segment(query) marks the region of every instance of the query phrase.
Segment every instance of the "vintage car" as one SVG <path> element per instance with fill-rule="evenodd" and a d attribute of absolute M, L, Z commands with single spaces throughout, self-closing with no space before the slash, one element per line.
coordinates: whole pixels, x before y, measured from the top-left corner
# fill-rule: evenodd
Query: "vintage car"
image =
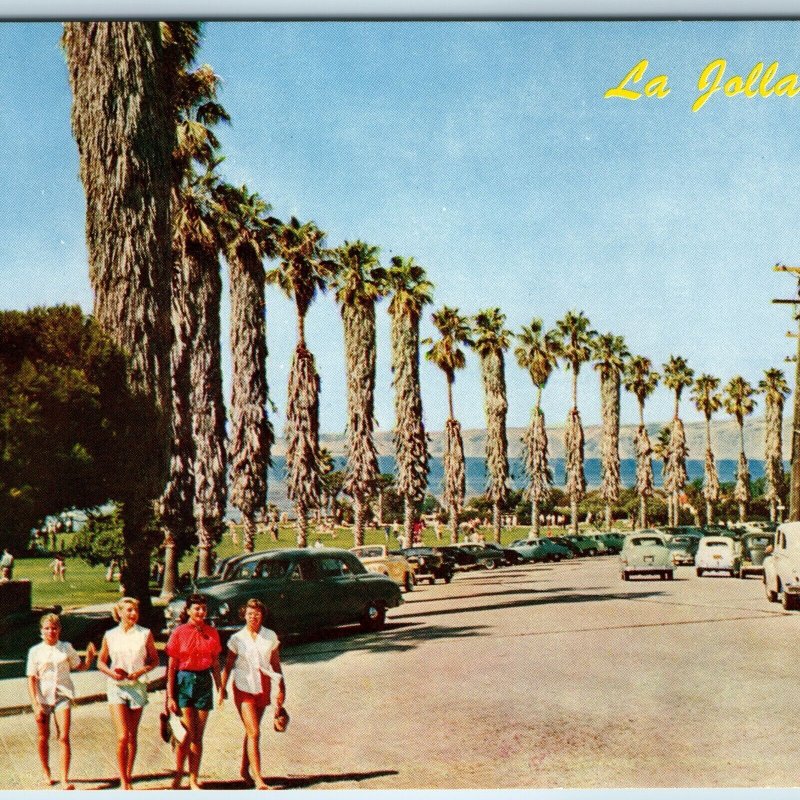
<path fill-rule="evenodd" d="M 786 610 L 800 610 L 800 521 L 780 524 L 775 534 L 775 540 L 772 552 L 764 558 L 763 563 L 765 588 L 768 599 L 772 602 L 776 602 L 780 599 Z"/>
<path fill-rule="evenodd" d="M 443 545 L 434 547 L 437 552 L 441 553 L 444 558 L 451 563 L 455 571 L 460 571 L 476 569 L 478 568 L 477 560 L 474 554 L 457 545 Z"/>
<path fill-rule="evenodd" d="M 475 559 L 477 567 L 481 568 L 492 569 L 499 566 L 503 566 L 506 562 L 505 557 L 502 551 L 482 544 L 474 543 L 460 543 L 456 546 L 463 551 L 470 553 Z"/>
<path fill-rule="evenodd" d="M 700 540 L 695 558 L 696 574 L 701 576 L 708 572 L 726 572 L 732 577 L 738 576 L 740 561 L 738 544 L 731 536 L 714 536 L 705 536 Z"/>
<path fill-rule="evenodd" d="M 502 546 L 493 542 L 488 542 L 483 545 L 484 548 L 496 551 L 502 554 L 505 565 L 513 565 L 521 563 L 524 559 L 522 557 L 515 549 Z"/>
<path fill-rule="evenodd" d="M 437 579 L 441 579 L 448 584 L 452 579 L 455 568 L 454 564 L 443 554 L 430 547 L 418 546 L 404 549 L 400 551 L 415 567 L 415 577 L 417 582 L 426 580 L 432 585 Z"/>
<path fill-rule="evenodd" d="M 557 562 L 563 559 L 567 559 L 572 558 L 572 552 L 566 547 L 557 543 L 546 537 L 523 539 L 517 540 L 511 543 L 511 547 L 519 553 L 525 561 L 544 562 Z"/>
<path fill-rule="evenodd" d="M 769 548 L 774 547 L 775 533 L 763 531 L 752 531 L 742 535 L 740 543 L 741 551 L 741 559 L 739 571 L 739 578 L 745 578 L 750 575 L 763 576 L 764 572 L 763 562 Z"/>
<path fill-rule="evenodd" d="M 384 545 L 366 545 L 352 548 L 348 551 L 357 556 L 369 571 L 387 576 L 396 582 L 406 591 L 412 591 L 415 581 L 415 566 L 399 551 L 391 551 Z"/>
<path fill-rule="evenodd" d="M 672 580 L 674 576 L 674 566 L 671 553 L 667 546 L 666 537 L 661 533 L 650 530 L 642 530 L 627 536 L 620 555 L 621 579 L 628 581 L 632 575 L 656 575 L 662 579 Z"/>
<path fill-rule="evenodd" d="M 693 566 L 695 563 L 695 556 L 697 552 L 699 541 L 703 538 L 692 535 L 679 533 L 672 536 L 667 541 L 667 546 L 671 551 L 673 563 L 677 566 L 684 565 Z"/>
<path fill-rule="evenodd" d="M 325 548 L 276 550 L 252 555 L 240 561 L 227 579 L 208 580 L 196 588 L 208 599 L 208 620 L 226 637 L 243 626 L 243 609 L 248 599 L 255 598 L 265 603 L 269 611 L 268 625 L 280 634 L 297 633 L 358 622 L 367 630 L 378 630 L 384 625 L 386 609 L 398 606 L 402 601 L 400 589 L 392 579 L 368 571 L 355 555 L 343 550 Z M 179 624 L 188 593 L 173 599 L 164 610 L 167 633 Z"/>

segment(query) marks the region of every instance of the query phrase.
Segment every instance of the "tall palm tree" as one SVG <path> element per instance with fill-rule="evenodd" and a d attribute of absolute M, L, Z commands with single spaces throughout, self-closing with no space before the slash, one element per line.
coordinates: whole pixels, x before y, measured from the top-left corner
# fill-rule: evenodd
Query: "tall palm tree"
<path fill-rule="evenodd" d="M 489 479 L 486 496 L 493 506 L 492 520 L 495 540 L 498 544 L 501 540 L 501 505 L 508 501 L 509 483 L 508 446 L 506 424 L 508 406 L 505 377 L 504 351 L 510 347 L 512 332 L 504 328 L 505 316 L 498 308 L 479 311 L 473 318 L 472 334 L 473 346 L 479 356 L 485 396 L 485 410 L 487 423 L 486 446 L 486 460 Z"/>
<path fill-rule="evenodd" d="M 286 421 L 287 451 L 286 455 L 287 495 L 294 502 L 297 516 L 298 546 L 307 547 L 308 511 L 318 507 L 320 499 L 319 428 L 319 377 L 316 371 L 314 357 L 306 345 L 304 323 L 307 312 L 318 290 L 324 291 L 334 266 L 324 255 L 323 246 L 324 233 L 311 221 L 302 224 L 293 216 L 289 223 L 283 226 L 278 235 L 279 266 L 266 273 L 267 282 L 277 285 L 287 296 L 294 299 L 297 313 L 297 340 L 289 376 Z"/>
<path fill-rule="evenodd" d="M 459 515 L 463 505 L 466 487 L 465 476 L 465 465 L 461 427 L 454 413 L 452 388 L 455 380 L 456 371 L 464 368 L 466 364 L 465 355 L 460 345 L 471 345 L 471 339 L 468 318 L 460 314 L 457 308 L 443 306 L 440 310 L 432 314 L 432 320 L 440 335 L 439 340 L 427 339 L 422 343 L 432 346 L 424 356 L 443 371 L 447 380 L 448 416 L 445 427 L 445 443 L 443 463 L 445 484 L 444 491 L 444 504 L 448 508 L 451 528 L 451 542 L 458 542 Z"/>
<path fill-rule="evenodd" d="M 660 378 L 659 374 L 652 370 L 651 361 L 644 356 L 637 355 L 631 357 L 626 365 L 624 375 L 624 385 L 626 390 L 634 394 L 637 399 L 639 411 L 639 423 L 634 441 L 637 458 L 636 479 L 636 487 L 640 503 L 639 528 L 647 528 L 647 499 L 655 492 L 651 457 L 653 452 L 644 421 L 644 412 L 645 402 L 655 389 Z"/>
<path fill-rule="evenodd" d="M 783 483 L 783 473 L 782 434 L 784 401 L 790 393 L 789 386 L 782 371 L 775 367 L 764 371 L 765 378 L 758 383 L 758 389 L 765 394 L 765 461 L 766 497 L 770 504 L 770 520 L 775 522 Z"/>
<path fill-rule="evenodd" d="M 586 486 L 584 471 L 584 435 L 577 403 L 577 382 L 581 365 L 589 360 L 591 355 L 591 342 L 597 334 L 590 327 L 589 319 L 581 312 L 568 311 L 562 320 L 556 322 L 556 328 L 562 340 L 562 357 L 572 372 L 572 407 L 568 415 L 565 432 L 566 472 L 566 490 L 570 499 L 571 515 L 571 530 L 573 534 L 578 534 L 578 504 L 585 494 Z"/>
<path fill-rule="evenodd" d="M 382 296 L 385 271 L 379 264 L 379 248 L 358 241 L 345 243 L 332 254 L 337 266 L 332 281 L 343 319 L 347 376 L 348 418 L 347 431 L 347 466 L 344 491 L 354 499 L 354 546 L 363 545 L 366 514 L 370 498 L 374 495 L 379 468 L 373 434 L 376 361 L 375 303 Z"/>
<path fill-rule="evenodd" d="M 664 486 L 668 499 L 668 516 L 670 525 L 679 525 L 680 503 L 679 494 L 687 483 L 686 460 L 688 453 L 684 427 L 679 415 L 679 404 L 683 389 L 691 385 L 695 374 L 682 356 L 671 356 L 663 366 L 663 381 L 665 386 L 673 390 L 675 394 L 674 416 L 670 428 L 670 449 L 664 479 Z"/>
<path fill-rule="evenodd" d="M 751 494 L 749 468 L 744 449 L 744 436 L 743 429 L 744 417 L 752 413 L 756 405 L 754 388 L 741 376 L 733 376 L 725 387 L 724 392 L 724 402 L 725 410 L 736 419 L 739 429 L 740 450 L 737 468 L 737 477 L 734 489 L 734 497 L 737 501 L 739 506 L 739 521 L 744 523 Z"/>
<path fill-rule="evenodd" d="M 411 258 L 394 256 L 386 275 L 386 291 L 392 295 L 388 310 L 391 320 L 392 366 L 395 395 L 395 424 L 394 437 L 397 477 L 397 491 L 404 499 L 404 537 L 407 544 L 412 542 L 412 529 L 417 507 L 424 499 L 427 486 L 428 466 L 428 448 L 423 419 L 419 372 L 419 326 L 422 307 L 432 302 L 433 284 L 428 280 L 424 269 Z"/>
<path fill-rule="evenodd" d="M 595 367 L 600 373 L 602 430 L 601 455 L 602 473 L 601 494 L 605 503 L 605 530 L 611 529 L 612 513 L 612 506 L 618 502 L 620 494 L 620 466 L 619 445 L 621 376 L 625 367 L 626 360 L 630 355 L 622 336 L 607 333 L 597 336 L 592 345 Z"/>
<path fill-rule="evenodd" d="M 155 502 L 164 488 L 169 460 L 170 222 L 171 153 L 176 136 L 170 97 L 173 82 L 164 54 L 161 27 L 155 22 L 67 22 L 63 37 L 73 98 L 72 127 L 78 148 L 81 178 L 87 197 L 86 228 L 90 276 L 94 295 L 94 318 L 127 357 L 127 388 L 132 400 L 120 450 L 137 474 L 121 482 L 115 498 L 122 502 L 124 557 L 122 580 L 125 593 L 139 598 L 146 613 L 151 606 L 148 588 L 150 551 L 159 538 L 154 521 Z"/>
<path fill-rule="evenodd" d="M 225 253 L 230 271 L 232 373 L 230 460 L 231 503 L 241 512 L 244 526 L 243 546 L 244 552 L 254 552 L 257 517 L 267 508 L 267 470 L 271 463 L 271 448 L 274 438 L 267 411 L 268 391 L 266 368 L 267 351 L 265 321 L 265 272 L 263 260 L 276 254 L 275 238 L 277 221 L 267 215 L 271 208 L 256 194 L 252 194 L 243 186 L 237 189 L 227 186 L 224 199 L 228 216 L 228 224 L 225 229 Z"/>
<path fill-rule="evenodd" d="M 529 326 L 523 326 L 517 337 L 520 343 L 514 352 L 518 363 L 523 369 L 527 369 L 534 385 L 537 389 L 536 399 L 530 424 L 523 438 L 526 471 L 529 479 L 527 498 L 531 503 L 531 534 L 538 537 L 540 532 L 539 509 L 549 496 L 552 483 L 552 474 L 548 462 L 548 446 L 544 415 L 541 406 L 542 391 L 552 372 L 557 366 L 561 350 L 559 337 L 556 331 L 543 332 L 543 323 L 541 319 L 533 318 Z"/>
<path fill-rule="evenodd" d="M 713 508 L 719 497 L 720 490 L 718 474 L 712 447 L 711 436 L 711 420 L 713 413 L 719 410 L 722 404 L 722 399 L 718 391 L 721 379 L 707 374 L 702 374 L 695 379 L 692 389 L 692 398 L 698 411 L 704 414 L 706 423 L 706 447 L 704 471 L 703 494 L 706 501 L 706 516 L 707 524 L 711 525 L 713 521 Z"/>

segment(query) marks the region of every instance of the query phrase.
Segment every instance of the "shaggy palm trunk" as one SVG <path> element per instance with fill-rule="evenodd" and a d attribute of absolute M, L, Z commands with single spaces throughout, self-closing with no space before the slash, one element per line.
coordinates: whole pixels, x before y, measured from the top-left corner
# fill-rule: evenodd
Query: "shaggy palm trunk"
<path fill-rule="evenodd" d="M 428 450 L 422 415 L 422 406 L 419 373 L 419 313 L 411 310 L 398 310 L 392 314 L 391 327 L 393 384 L 395 391 L 395 424 L 394 437 L 397 477 L 396 485 L 398 494 L 404 498 L 404 529 L 406 542 L 410 543 L 415 505 L 423 501 L 427 485 L 428 467 Z"/>
<path fill-rule="evenodd" d="M 584 435 L 578 408 L 573 406 L 568 416 L 565 431 L 566 474 L 566 491 L 570 499 L 571 521 L 571 533 L 576 536 L 579 532 L 578 519 L 578 504 L 585 494 L 586 484 L 583 468 L 584 456 Z"/>
<path fill-rule="evenodd" d="M 374 402 L 376 359 L 374 301 L 342 305 L 341 311 L 344 327 L 345 353 L 347 368 L 347 388 L 348 410 L 347 435 L 347 467 L 343 489 L 354 499 L 354 546 L 363 545 L 366 514 L 366 508 L 373 493 L 378 475 L 377 451 L 374 442 Z"/>
<path fill-rule="evenodd" d="M 620 491 L 620 467 L 619 444 L 620 409 L 620 372 L 615 368 L 603 368 L 601 372 L 601 404 L 602 426 L 601 455 L 602 471 L 601 494 L 605 503 L 605 530 L 611 529 L 612 506 L 619 501 Z"/>
<path fill-rule="evenodd" d="M 670 507 L 671 525 L 679 525 L 679 492 L 685 487 L 688 477 L 685 464 L 688 451 L 686 444 L 684 427 L 679 417 L 676 415 L 671 426 L 669 446 L 665 472 L 664 487 L 667 493 Z"/>
<path fill-rule="evenodd" d="M 302 332 L 295 350 L 289 377 L 286 430 L 287 450 L 286 454 L 287 496 L 295 503 L 297 516 L 298 546 L 307 547 L 307 512 L 318 507 L 320 495 L 319 442 L 319 377 L 316 372 L 313 354 L 306 348 Z"/>
<path fill-rule="evenodd" d="M 264 301 L 265 279 L 263 264 L 258 254 L 250 243 L 242 243 L 229 256 L 230 273 L 232 376 L 230 460 L 231 502 L 241 512 L 244 525 L 243 546 L 244 552 L 253 552 L 255 544 L 256 518 L 266 507 L 267 493 L 267 473 L 273 436 L 267 413 L 268 388 L 266 374 L 266 360 L 267 356 Z"/>
<path fill-rule="evenodd" d="M 492 517 L 495 542 L 501 542 L 501 524 L 500 505 L 507 502 L 509 489 L 508 448 L 506 422 L 508 408 L 504 370 L 504 359 L 502 350 L 497 349 L 480 353 L 481 370 L 485 396 L 485 409 L 487 425 L 486 440 L 486 461 L 489 480 L 486 496 L 493 506 Z"/>
<path fill-rule="evenodd" d="M 531 423 L 523 438 L 523 447 L 526 471 L 529 481 L 526 493 L 531 503 L 531 535 L 538 537 L 540 533 L 540 523 L 539 519 L 540 507 L 549 497 L 552 480 L 552 475 L 548 462 L 548 443 L 544 415 L 540 408 L 541 396 L 541 387 L 539 387 L 536 406 L 533 413 Z"/>
<path fill-rule="evenodd" d="M 640 423 L 638 427 L 634 442 L 637 460 L 636 475 L 636 489 L 639 496 L 640 507 L 639 512 L 639 529 L 646 529 L 648 524 L 647 513 L 647 498 L 653 495 L 654 487 L 654 482 L 651 457 L 652 449 L 645 425 L 641 420 L 643 415 L 640 411 Z"/>
<path fill-rule="evenodd" d="M 780 491 L 783 480 L 782 439 L 783 396 L 780 392 L 772 392 L 768 391 L 766 396 L 765 415 L 765 463 L 766 497 L 770 505 L 770 520 L 774 522 L 777 517 L 777 506 L 780 499 Z"/>
<path fill-rule="evenodd" d="M 413 543 L 413 527 L 416 517 L 416 510 L 414 500 L 408 495 L 404 495 L 404 518 L 403 535 L 404 547 L 411 547 Z"/>
<path fill-rule="evenodd" d="M 160 537 L 153 522 L 155 500 L 161 496 L 168 474 L 170 438 L 169 419 L 170 280 L 171 264 L 169 204 L 171 183 L 171 155 L 176 137 L 168 88 L 173 84 L 165 62 L 158 22 L 77 22 L 64 25 L 64 42 L 73 97 L 72 127 L 79 151 L 80 175 L 86 194 L 86 234 L 95 319 L 126 356 L 127 426 L 120 434 L 120 486 L 113 492 L 122 505 L 124 561 L 121 580 L 125 593 L 140 599 L 144 619 L 148 618 L 151 605 L 148 587 L 150 551 Z M 134 465 L 135 474 L 124 480 L 125 465 Z"/>
<path fill-rule="evenodd" d="M 198 541 L 198 577 L 210 576 L 212 547 L 222 539 L 227 494 L 226 473 L 225 410 L 223 401 L 220 334 L 220 308 L 222 288 L 218 255 L 205 251 L 195 260 L 199 269 L 194 283 L 198 314 L 197 336 L 191 356 L 192 412 L 192 428 L 195 445 L 194 473 L 195 477 L 194 511 Z"/>
<path fill-rule="evenodd" d="M 449 521 L 451 532 L 451 543 L 457 543 L 459 533 L 459 517 L 464 501 L 466 484 L 463 442 L 460 423 L 452 417 L 446 421 L 445 430 L 445 447 L 443 457 L 444 479 L 444 503 L 449 513 Z"/>
<path fill-rule="evenodd" d="M 167 601 L 171 600 L 177 592 L 178 563 L 175 540 L 168 532 L 165 536 L 163 544 L 164 552 L 164 570 L 160 598 Z"/>
<path fill-rule="evenodd" d="M 384 494 L 384 489 L 378 489 L 375 507 L 376 524 L 378 528 L 382 528 L 384 524 L 383 520 Z"/>
<path fill-rule="evenodd" d="M 747 508 L 751 499 L 750 478 L 748 463 L 744 450 L 743 424 L 740 423 L 740 452 L 737 465 L 736 482 L 734 489 L 734 498 L 737 502 L 739 507 L 739 522 L 743 522 L 746 520 Z"/>

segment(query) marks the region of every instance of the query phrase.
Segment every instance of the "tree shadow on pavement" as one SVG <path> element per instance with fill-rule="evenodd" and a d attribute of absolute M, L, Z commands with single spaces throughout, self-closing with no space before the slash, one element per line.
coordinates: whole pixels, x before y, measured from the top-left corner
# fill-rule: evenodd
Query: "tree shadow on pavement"
<path fill-rule="evenodd" d="M 320 784 L 347 782 L 358 782 L 374 778 L 398 775 L 398 770 L 381 770 L 368 772 L 354 772 L 334 774 L 271 776 L 265 776 L 265 780 L 269 786 L 275 789 L 300 789 L 307 788 Z M 210 790 L 231 790 L 253 788 L 247 786 L 243 780 L 217 781 L 203 781 L 203 788 Z"/>

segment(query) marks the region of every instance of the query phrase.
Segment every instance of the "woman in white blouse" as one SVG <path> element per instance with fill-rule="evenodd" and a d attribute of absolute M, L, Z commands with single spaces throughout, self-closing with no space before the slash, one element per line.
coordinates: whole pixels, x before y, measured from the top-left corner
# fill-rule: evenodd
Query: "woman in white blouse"
<path fill-rule="evenodd" d="M 88 669 L 95 654 L 94 644 L 90 642 L 83 661 L 70 643 L 60 641 L 61 626 L 59 616 L 49 612 L 40 619 L 42 642 L 29 649 L 26 671 L 34 716 L 38 731 L 38 751 L 48 786 L 53 784 L 49 764 L 50 716 L 54 717 L 61 754 L 61 782 L 64 789 L 74 789 L 68 778 L 71 756 L 70 736 L 71 708 L 75 692 L 70 675 L 70 671 L 82 671 Z"/>
<path fill-rule="evenodd" d="M 121 789 L 128 790 L 132 788 L 131 779 L 137 748 L 137 735 L 143 709 L 148 702 L 146 682 L 142 680 L 145 674 L 158 665 L 159 659 L 151 631 L 137 624 L 139 613 L 139 600 L 125 596 L 114 607 L 113 614 L 119 625 L 105 633 L 98 658 L 98 670 L 107 676 L 107 696 L 117 735 L 117 757 Z"/>
<path fill-rule="evenodd" d="M 233 689 L 234 701 L 245 728 L 241 768 L 241 775 L 247 784 L 258 789 L 269 789 L 261 774 L 260 743 L 260 723 L 266 708 L 270 705 L 272 681 L 277 682 L 275 717 L 279 716 L 285 700 L 285 686 L 280 663 L 279 641 L 275 632 L 262 626 L 266 615 L 266 609 L 263 603 L 256 599 L 250 599 L 245 606 L 245 626 L 229 639 L 227 659 L 222 673 L 219 697 L 220 705 L 227 696 L 226 688 L 229 676 L 233 676 Z"/>

